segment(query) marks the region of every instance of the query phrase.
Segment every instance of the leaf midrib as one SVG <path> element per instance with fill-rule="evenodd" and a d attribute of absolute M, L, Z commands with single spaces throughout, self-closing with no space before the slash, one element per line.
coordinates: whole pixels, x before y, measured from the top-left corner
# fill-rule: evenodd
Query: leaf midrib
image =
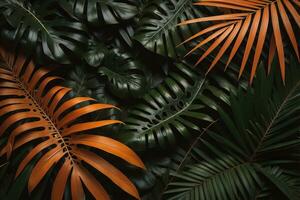
<path fill-rule="evenodd" d="M 177 17 L 177 14 L 182 11 L 183 7 L 185 7 L 188 3 L 192 2 L 190 0 L 186 0 L 184 1 L 183 1 L 182 5 L 180 5 L 176 12 L 171 16 L 172 17 L 168 19 L 170 20 L 166 20 L 168 21 L 156 31 L 155 30 L 155 34 L 154 34 L 150 37 L 146 43 L 143 44 L 147 45 L 150 42 L 154 41 L 153 40 L 154 37 L 155 39 L 156 35 L 158 35 L 164 28 L 165 30 L 165 27 L 169 25 L 174 18 Z"/>
<path fill-rule="evenodd" d="M 252 164 L 248 162 L 244 162 L 239 164 L 238 164 L 230 167 L 221 171 L 219 171 L 219 173 L 214 174 L 211 176 L 210 176 L 206 179 L 199 183 L 195 183 L 195 185 L 191 186 L 187 191 L 183 192 L 182 191 L 182 195 L 183 195 L 191 191 L 195 190 L 195 188 L 200 187 L 205 183 L 206 183 L 214 178 L 222 175 L 228 172 L 228 171 L 232 171 L 240 167 L 250 165 L 248 164 Z"/>
<path fill-rule="evenodd" d="M 33 13 L 28 9 L 24 7 L 21 3 L 17 2 L 14 3 L 26 12 L 36 21 L 37 21 L 37 22 L 48 35 L 50 35 L 50 33 L 46 27 L 44 25 L 41 20 L 37 18 L 34 14 L 35 13 Z"/>
<path fill-rule="evenodd" d="M 105 67 L 101 70 L 103 70 L 106 76 L 112 79 L 119 80 L 119 81 L 127 84 L 128 83 L 130 83 L 136 86 L 139 86 L 133 78 L 126 74 L 121 74 L 114 71 L 108 68 Z M 108 72 L 109 74 L 106 73 Z"/>
<path fill-rule="evenodd" d="M 289 92 L 285 98 L 284 98 L 282 102 L 272 119 L 271 119 L 269 124 L 260 141 L 250 158 L 250 162 L 251 160 L 252 162 L 255 157 L 260 148 L 268 134 L 269 134 L 271 129 L 274 124 L 280 113 L 291 97 L 291 96 L 300 85 L 300 80 L 298 80 L 298 81 L 295 85 Z"/>
<path fill-rule="evenodd" d="M 57 128 L 51 117 L 49 117 L 49 116 L 45 110 L 39 103 L 39 102 L 35 100 L 37 99 L 35 95 L 31 93 L 29 89 L 27 88 L 27 84 L 22 81 L 18 76 L 13 75 L 16 81 L 21 88 L 22 90 L 25 94 L 25 96 L 28 96 L 31 101 L 32 101 L 34 105 L 41 113 L 41 115 L 46 117 L 46 119 L 45 120 L 50 123 L 51 127 L 55 130 L 54 131 L 53 133 L 57 135 L 57 141 L 61 140 L 63 144 L 63 145 L 60 149 L 60 151 L 64 149 L 66 152 L 68 156 L 68 157 L 72 163 L 76 163 L 75 162 L 71 154 L 71 153 L 67 147 L 69 146 L 65 141 L 65 140 L 61 134 L 61 133 Z M 49 136 L 54 138 L 54 136 L 53 135 L 49 133 Z M 6 63 L 6 64 L 11 70 L 9 63 Z M 58 144 L 57 146 L 59 146 Z"/>
<path fill-rule="evenodd" d="M 186 106 L 182 108 L 179 112 L 177 112 L 165 119 L 156 124 L 150 128 L 140 133 L 139 132 L 139 137 L 143 136 L 147 134 L 147 132 L 152 132 L 153 129 L 155 129 L 171 119 L 176 117 L 182 113 L 186 111 L 193 102 L 198 95 L 201 90 L 202 89 L 206 79 L 205 78 L 201 81 L 200 86 L 199 84 L 197 91 L 193 94 L 195 94 L 191 99 L 186 105 Z"/>
<path fill-rule="evenodd" d="M 34 104 L 42 114 L 42 115 L 46 117 L 46 121 L 48 121 L 53 129 L 54 129 L 54 133 L 57 134 L 57 141 L 60 140 L 62 141 L 63 145 L 64 146 L 60 148 L 60 152 L 62 149 L 66 150 L 66 152 L 68 156 L 72 163 L 74 163 L 73 157 L 72 156 L 68 148 L 67 148 L 68 146 L 65 141 L 65 140 L 61 134 L 61 133 L 57 128 L 55 124 L 52 119 L 48 116 L 47 112 L 45 112 L 44 108 L 36 101 L 36 97 L 35 96 L 31 94 L 31 92 L 27 90 L 26 84 L 25 84 L 20 80 L 19 80 L 17 76 L 16 79 L 19 83 L 19 84 L 24 92 L 24 93 L 28 95 L 30 99 L 34 102 Z M 51 133 L 50 136 L 52 136 L 53 137 Z"/>

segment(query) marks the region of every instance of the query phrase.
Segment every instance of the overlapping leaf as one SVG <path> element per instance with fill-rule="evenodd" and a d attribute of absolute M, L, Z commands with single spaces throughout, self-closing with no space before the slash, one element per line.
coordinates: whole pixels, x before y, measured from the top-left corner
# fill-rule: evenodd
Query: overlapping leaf
<path fill-rule="evenodd" d="M 297 1 L 287 0 L 254 1 L 240 0 L 202 0 L 194 4 L 197 6 L 207 6 L 233 10 L 232 13 L 191 19 L 182 22 L 178 25 L 188 25 L 203 22 L 217 22 L 212 25 L 200 31 L 196 34 L 186 39 L 183 43 L 188 42 L 198 37 L 208 35 L 186 54 L 188 55 L 212 40 L 210 45 L 199 59 L 196 64 L 197 65 L 205 58 L 214 51 L 218 51 L 208 70 L 209 71 L 214 67 L 226 51 L 230 52 L 227 64 L 228 65 L 241 47 L 243 40 L 246 43 L 240 68 L 239 77 L 241 76 L 249 60 L 252 60 L 250 82 L 252 82 L 261 57 L 264 47 L 269 49 L 268 68 L 270 67 L 276 51 L 278 56 L 282 80 L 285 80 L 285 68 L 286 53 L 284 49 L 284 43 L 289 41 L 299 61 L 299 45 L 296 34 L 300 27 L 299 4 Z M 254 49 L 253 59 L 250 59 L 252 49 Z M 284 36 L 286 32 L 287 37 Z"/>
<path fill-rule="evenodd" d="M 129 138 L 124 139 L 130 144 L 133 145 L 137 149 L 143 149 L 159 147 L 164 147 L 176 144 L 176 137 L 182 137 L 189 138 L 192 132 L 200 130 L 199 123 L 204 122 L 209 122 L 213 121 L 212 115 L 212 111 L 217 108 L 217 105 L 213 98 L 214 96 L 218 96 L 222 101 L 227 102 L 228 98 L 226 90 L 230 91 L 230 82 L 221 79 L 221 87 L 216 87 L 208 83 L 204 77 L 199 78 L 198 74 L 187 66 L 183 65 L 178 65 L 165 80 L 164 82 L 157 87 L 149 91 L 143 98 L 143 102 L 133 107 L 129 112 L 129 116 L 126 122 L 125 130 Z M 207 112 L 206 113 L 207 109 L 211 111 Z"/>
<path fill-rule="evenodd" d="M 148 87 L 144 70 L 144 65 L 136 58 L 129 53 L 116 48 L 107 52 L 104 59 L 103 58 L 102 67 L 98 68 L 98 73 L 107 77 L 108 81 L 108 87 L 111 92 L 116 96 L 120 98 L 126 99 L 130 97 L 137 98 L 142 96 L 147 91 Z"/>
<path fill-rule="evenodd" d="M 289 77 L 284 87 L 279 77 L 272 76 L 268 78 L 263 70 L 259 70 L 257 79 L 254 82 L 254 88 L 249 88 L 246 92 L 242 90 L 238 92 L 237 96 L 231 96 L 231 110 L 230 114 L 219 109 L 221 123 L 218 132 L 214 131 L 209 131 L 206 138 L 202 138 L 198 146 L 194 150 L 193 158 L 198 160 L 193 164 L 189 165 L 183 170 L 175 174 L 175 179 L 171 183 L 165 195 L 166 199 L 222 199 L 226 200 L 243 199 L 285 199 L 294 200 L 299 199 L 300 174 L 298 170 L 290 170 L 297 169 L 300 153 L 300 146 L 299 133 L 300 127 L 298 122 L 300 110 L 299 103 L 300 81 L 299 76 L 300 72 L 295 59 L 291 59 L 292 63 L 287 70 Z"/>
<path fill-rule="evenodd" d="M 5 0 L 0 2 L 0 6 L 1 14 L 7 22 L 9 27 L 7 29 L 3 28 L 2 30 L 2 36 L 18 43 L 23 44 L 30 53 L 34 52 L 41 56 L 41 54 L 53 60 L 63 63 L 69 63 L 68 51 L 75 52 L 79 52 L 87 41 L 85 34 L 85 26 L 78 22 L 67 20 L 54 11 L 51 6 L 51 1 L 46 1 L 41 4 L 37 1 L 33 4 L 18 0 Z M 39 56 L 35 56 L 39 59 Z"/>
<path fill-rule="evenodd" d="M 176 48 L 176 46 L 182 42 L 186 38 L 194 34 L 199 28 L 197 25 L 185 26 L 180 27 L 176 25 L 180 22 L 192 18 L 196 18 L 201 16 L 198 10 L 194 8 L 192 4 L 193 0 L 166 0 L 162 1 L 151 1 L 143 11 L 142 16 L 139 22 L 139 25 L 134 37 L 137 40 L 148 49 L 158 54 L 175 58 L 179 57 L 188 51 L 186 51 L 187 46 L 180 46 Z"/>
<path fill-rule="evenodd" d="M 120 0 L 79 0 L 81 1 L 75 0 L 68 0 L 64 1 L 59 1 L 59 4 L 67 11 L 74 16 L 85 20 L 89 23 L 93 25 L 106 24 L 116 24 L 124 20 L 128 20 L 136 15 L 138 10 L 136 2 L 133 0 L 126 0 L 128 1 Z"/>
<path fill-rule="evenodd" d="M 83 185 L 87 188 L 92 195 L 97 199 L 110 199 L 106 191 L 93 175 L 82 163 L 88 164 L 104 175 L 126 192 L 137 199 L 139 199 L 138 191 L 128 178 L 114 166 L 92 151 L 88 151 L 85 147 L 90 147 L 118 157 L 137 167 L 144 168 L 143 163 L 133 151 L 118 141 L 102 136 L 91 134 L 91 131 L 101 127 L 121 123 L 117 120 L 86 121 L 81 118 L 97 111 L 116 108 L 112 105 L 96 103 L 95 100 L 89 97 L 82 97 L 68 98 L 71 89 L 57 85 L 57 81 L 61 78 L 54 76 L 50 76 L 50 69 L 46 68 L 37 69 L 32 61 L 28 61 L 21 55 L 15 56 L 1 48 L 0 53 L 2 63 L 0 70 L 0 114 L 2 121 L 0 128 L 0 136 L 8 136 L 7 144 L 1 150 L 1 156 L 7 155 L 8 159 L 13 151 L 21 148 L 25 145 L 34 141 L 35 146 L 30 150 L 19 165 L 16 174 L 17 178 L 38 154 L 42 153 L 42 155 L 35 164 L 30 174 L 28 182 L 28 191 L 32 192 L 42 180 L 51 168 L 55 167 L 58 171 L 54 179 L 51 198 L 55 200 L 63 199 L 66 186 L 70 181 L 72 199 L 84 199 L 85 195 Z"/>
<path fill-rule="evenodd" d="M 110 95 L 105 87 L 105 80 L 102 80 L 102 78 L 98 78 L 95 70 L 94 69 L 86 68 L 83 66 L 77 66 L 72 69 L 73 70 L 68 71 L 68 74 L 64 82 L 64 86 L 68 87 L 72 89 L 72 92 L 71 92 L 73 96 L 87 96 L 95 99 L 100 102 L 112 104 L 115 104 L 116 102 L 112 96 Z"/>

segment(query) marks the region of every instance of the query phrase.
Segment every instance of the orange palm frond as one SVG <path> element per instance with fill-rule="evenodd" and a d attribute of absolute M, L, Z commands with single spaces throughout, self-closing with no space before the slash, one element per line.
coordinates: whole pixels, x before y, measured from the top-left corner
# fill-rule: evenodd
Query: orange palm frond
<path fill-rule="evenodd" d="M 63 199 L 65 189 L 69 179 L 71 186 L 72 199 L 84 199 L 84 195 L 83 185 L 88 189 L 93 196 L 97 199 L 105 200 L 110 199 L 108 194 L 102 186 L 96 179 L 81 163 L 85 163 L 91 166 L 104 175 L 126 192 L 137 199 L 141 199 L 135 186 L 124 174 L 111 164 L 96 154 L 85 149 L 84 147 L 92 147 L 118 157 L 139 168 L 145 168 L 143 163 L 140 159 L 133 151 L 123 144 L 110 138 L 102 136 L 84 133 L 100 127 L 121 123 L 119 120 L 109 120 L 78 122 L 80 117 L 105 109 L 116 108 L 112 105 L 97 103 L 94 99 L 87 97 L 79 97 L 71 98 L 67 96 L 71 89 L 57 85 L 57 81 L 62 78 L 50 75 L 51 70 L 48 68 L 36 68 L 32 60 L 28 62 L 22 55 L 16 55 L 9 53 L 4 49 L 0 47 L 0 59 L 2 62 L 0 66 L 0 116 L 3 120 L 0 126 L 0 136 L 8 136 L 8 141 L 6 146 L 1 150 L 0 155 L 9 157 L 13 151 L 32 141 L 40 141 L 25 157 L 19 165 L 16 174 L 16 178 L 32 160 L 39 153 L 43 152 L 43 154 L 34 167 L 29 178 L 28 185 L 29 192 L 32 192 L 51 168 L 56 167 L 58 172 L 54 180 L 51 199 L 54 200 L 59 200 Z"/>
<path fill-rule="evenodd" d="M 299 61 L 299 52 L 298 45 L 294 30 L 300 28 L 300 16 L 295 6 L 299 6 L 299 1 L 291 0 L 201 0 L 194 5 L 201 6 L 207 6 L 216 7 L 224 9 L 229 9 L 234 11 L 234 13 L 205 17 L 183 21 L 178 25 L 184 25 L 201 22 L 211 22 L 216 21 L 217 23 L 206 28 L 183 42 L 185 43 L 209 32 L 214 31 L 187 54 L 190 54 L 211 40 L 214 40 L 210 46 L 206 49 L 204 53 L 198 60 L 196 64 L 197 65 L 213 51 L 219 48 L 218 52 L 210 66 L 208 72 L 213 68 L 228 49 L 232 45 L 227 63 L 226 68 L 233 58 L 244 40 L 246 44 L 239 73 L 239 77 L 240 79 L 250 55 L 251 49 L 255 46 L 255 50 L 251 68 L 250 83 L 252 83 L 268 34 L 273 35 L 274 39 L 271 40 L 269 47 L 268 70 L 270 67 L 276 51 L 278 56 L 282 80 L 285 81 L 285 55 L 283 37 L 283 29 L 286 33 Z M 297 22 L 294 26 L 293 22 Z"/>

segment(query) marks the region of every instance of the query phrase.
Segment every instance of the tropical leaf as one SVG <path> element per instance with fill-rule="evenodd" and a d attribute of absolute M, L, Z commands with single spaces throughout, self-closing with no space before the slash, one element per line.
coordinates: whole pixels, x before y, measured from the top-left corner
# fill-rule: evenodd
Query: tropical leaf
<path fill-rule="evenodd" d="M 65 1 L 59 1 L 60 6 L 73 16 L 86 20 L 89 24 L 93 25 L 110 24 L 116 24 L 124 20 L 130 19 L 136 15 L 138 11 L 137 5 L 134 0 L 126 0 L 128 1 L 120 0 L 83 0 L 79 1 L 73 0 L 67 0 Z"/>
<path fill-rule="evenodd" d="M 285 171 L 277 167 L 272 167 L 274 168 L 268 167 L 270 168 L 258 168 L 259 171 L 272 183 L 289 199 L 295 199 L 299 198 L 299 194 L 296 193 L 299 189 L 300 183 L 299 174 L 291 173 L 289 171 Z M 298 178 L 295 178 L 295 174 L 296 176 Z"/>
<path fill-rule="evenodd" d="M 283 81 L 285 80 L 285 66 L 286 54 L 284 50 L 284 42 L 289 41 L 299 61 L 299 44 L 295 35 L 300 27 L 300 20 L 299 13 L 296 6 L 298 6 L 297 1 L 285 0 L 259 1 L 255 1 L 239 0 L 235 1 L 227 0 L 201 0 L 194 4 L 200 6 L 217 7 L 223 9 L 229 9 L 234 11 L 226 14 L 191 19 L 182 22 L 178 25 L 188 25 L 203 22 L 217 22 L 200 31 L 196 34 L 186 39 L 183 44 L 203 35 L 207 34 L 207 36 L 185 55 L 188 55 L 208 42 L 213 41 L 203 54 L 198 60 L 195 65 L 197 65 L 205 59 L 210 54 L 215 50 L 219 49 L 213 61 L 208 69 L 208 73 L 214 67 L 227 50 L 231 48 L 229 57 L 227 61 L 227 67 L 241 46 L 243 41 L 247 41 L 246 44 L 239 72 L 239 77 L 241 76 L 250 58 L 251 49 L 255 49 L 251 69 L 250 82 L 252 82 L 262 54 L 265 45 L 269 50 L 268 66 L 269 70 L 275 54 L 277 52 L 279 60 L 281 76 Z M 266 45 L 268 38 L 271 38 L 268 45 Z M 286 33 L 288 39 L 285 40 L 284 33 Z M 232 43 L 233 47 L 229 48 Z M 248 34 L 248 39 L 245 38 Z"/>
<path fill-rule="evenodd" d="M 105 56 L 105 55 L 108 51 L 108 50 L 105 45 L 94 40 L 89 40 L 88 45 L 88 49 L 86 53 L 84 55 L 84 59 L 87 64 L 93 67 L 99 67 L 101 64 Z"/>
<path fill-rule="evenodd" d="M 1 99 L 0 104 L 0 115 L 3 122 L 0 126 L 0 137 L 8 135 L 7 144 L 0 151 L 1 156 L 5 155 L 9 158 L 13 151 L 21 148 L 26 144 L 34 142 L 35 146 L 29 151 L 18 167 L 15 177 L 19 177 L 22 172 L 26 167 L 38 154 L 43 153 L 33 168 L 30 174 L 28 182 L 28 190 L 30 193 L 38 186 L 49 170 L 55 167 L 58 171 L 54 179 L 52 190 L 51 199 L 63 199 L 65 189 L 68 182 L 70 182 L 71 192 L 72 199 L 85 199 L 83 184 L 92 195 L 98 199 L 111 199 L 102 186 L 88 169 L 85 164 L 89 165 L 104 175 L 119 187 L 133 197 L 139 200 L 139 194 L 133 183 L 120 171 L 107 161 L 95 153 L 85 147 L 91 147 L 105 152 L 120 158 L 137 167 L 144 168 L 143 163 L 133 151 L 121 143 L 110 138 L 90 133 L 95 129 L 106 126 L 121 123 L 117 120 L 85 121 L 82 117 L 98 111 L 116 108 L 112 105 L 96 103 L 95 100 L 89 97 L 80 97 L 68 98 L 68 94 L 72 89 L 60 86 L 56 82 L 61 78 L 50 75 L 51 71 L 49 68 L 36 68 L 32 60 L 27 60 L 21 55 L 15 56 L 1 48 L 0 51 L 1 60 L 0 77 L 1 81 L 0 86 Z"/>
<path fill-rule="evenodd" d="M 139 190 L 143 200 L 161 199 L 160 198 L 160 194 L 164 186 L 164 181 L 165 183 L 168 179 L 169 175 L 169 168 L 171 164 L 171 160 L 168 156 L 171 154 L 167 155 L 160 155 L 163 153 L 159 152 L 155 152 L 159 154 L 159 157 L 154 157 L 150 155 L 146 157 L 144 157 L 147 161 L 145 164 L 147 168 L 147 171 L 137 173 L 139 172 L 134 171 L 130 173 L 129 174 L 130 179 L 133 181 Z"/>
<path fill-rule="evenodd" d="M 64 86 L 71 88 L 72 90 L 69 94 L 75 97 L 78 96 L 85 96 L 93 98 L 100 102 L 112 104 L 116 104 L 116 100 L 111 96 L 105 87 L 106 85 L 104 80 L 99 79 L 96 73 L 96 69 L 93 69 L 82 66 L 77 66 L 67 71 L 67 75 L 64 82 Z"/>
<path fill-rule="evenodd" d="M 2 36 L 16 43 L 24 44 L 27 50 L 28 54 L 34 52 L 38 55 L 45 55 L 46 57 L 61 63 L 69 63 L 68 51 L 75 52 L 80 52 L 87 42 L 87 38 L 85 34 L 85 26 L 79 22 L 67 20 L 54 11 L 51 6 L 51 1 L 46 1 L 41 4 L 36 0 L 32 5 L 29 1 L 11 0 L 3 0 L 0 4 L 1 15 L 4 17 L 8 24 L 8 28 L 1 30 Z M 34 56 L 40 59 L 39 56 Z"/>
<path fill-rule="evenodd" d="M 132 24 L 125 24 L 122 26 L 118 27 L 115 41 L 118 46 L 123 43 L 130 47 L 133 47 L 133 38 L 135 31 L 135 30 Z"/>
<path fill-rule="evenodd" d="M 201 16 L 199 12 L 193 5 L 193 0 L 158 0 L 156 1 L 151 1 L 142 12 L 142 16 L 135 34 L 134 38 L 138 41 L 148 49 L 158 54 L 175 58 L 179 57 L 187 52 L 187 46 L 183 45 L 178 47 L 175 47 L 182 42 L 186 38 L 194 34 L 199 28 L 197 25 L 185 26 L 180 27 L 176 25 L 180 22 L 192 18 L 196 18 Z"/>
<path fill-rule="evenodd" d="M 214 98 L 216 96 L 223 101 L 228 103 L 229 98 L 227 95 L 231 88 L 231 83 L 225 79 L 219 82 L 223 84 L 222 87 L 216 87 L 208 82 L 204 77 L 199 78 L 199 75 L 188 66 L 179 63 L 172 71 L 162 84 L 148 92 L 143 98 L 143 102 L 135 106 L 129 110 L 129 115 L 125 122 L 124 131 L 128 133 L 124 136 L 124 140 L 134 147 L 135 149 L 142 150 L 149 148 L 164 147 L 176 144 L 176 138 L 182 136 L 186 138 L 190 137 L 192 132 L 198 131 L 202 128 L 199 127 L 200 122 L 210 122 L 214 121 L 213 116 L 213 111 L 217 109 L 218 105 Z"/>
<path fill-rule="evenodd" d="M 193 156 L 197 161 L 179 172 L 174 174 L 174 180 L 169 184 L 169 188 L 165 193 L 165 199 L 222 199 L 226 200 L 243 199 L 286 199 L 295 200 L 300 198 L 298 191 L 300 186 L 299 171 L 296 170 L 295 173 L 290 173 L 289 170 L 297 168 L 300 154 L 300 145 L 299 134 L 300 127 L 298 122 L 300 110 L 299 103 L 300 81 L 299 76 L 300 72 L 295 59 L 291 59 L 292 62 L 287 71 L 289 78 L 284 86 L 281 82 L 280 77 L 276 77 L 274 71 L 270 77 L 266 77 L 265 71 L 261 68 L 254 82 L 253 88 L 249 87 L 247 91 L 239 90 L 236 96 L 232 94 L 230 104 L 231 108 L 231 112 L 225 112 L 219 108 L 220 118 L 219 128 L 214 131 L 208 131 L 205 138 L 201 138 L 198 146 L 193 149 Z"/>
<path fill-rule="evenodd" d="M 152 151 L 152 153 L 147 153 L 143 157 L 145 161 L 146 168 L 147 166 L 147 171 L 142 171 L 138 172 L 135 170 L 128 174 L 139 190 L 143 200 L 161 199 L 164 190 L 167 184 L 170 179 L 170 174 L 175 171 L 182 166 L 184 166 L 182 162 L 187 163 L 192 159 L 188 156 L 186 156 L 186 152 L 183 148 L 179 148 L 174 151 L 174 150 L 161 152 L 161 151 Z M 153 157 L 153 152 L 158 156 Z"/>
<path fill-rule="evenodd" d="M 235 165 L 229 168 L 219 168 L 220 166 L 209 165 L 211 168 L 211 170 L 207 169 L 209 163 L 200 163 L 196 165 L 189 166 L 188 169 L 181 173 L 176 175 L 177 180 L 170 184 L 170 186 L 174 186 L 174 188 L 168 190 L 165 194 L 173 194 L 171 198 L 166 199 L 198 199 L 196 200 L 205 199 L 245 199 L 245 194 L 250 195 L 253 190 L 255 186 L 255 180 L 253 176 L 254 172 L 253 167 L 247 164 L 239 166 Z M 238 177 L 242 176 L 248 178 L 246 184 Z M 236 192 L 237 188 L 239 188 L 239 194 Z M 224 159 L 219 161 L 224 162 Z M 218 162 L 214 162 L 215 165 Z M 241 171 L 244 174 L 240 174 Z M 240 196 L 240 192 L 242 195 Z"/>
<path fill-rule="evenodd" d="M 132 97 L 137 98 L 143 95 L 147 91 L 148 87 L 145 75 L 144 68 L 143 64 L 139 60 L 133 56 L 128 52 L 115 48 L 106 53 L 104 60 L 103 58 L 102 67 L 98 68 L 98 73 L 107 77 L 108 81 L 108 87 L 112 93 L 116 96 L 124 99 Z"/>

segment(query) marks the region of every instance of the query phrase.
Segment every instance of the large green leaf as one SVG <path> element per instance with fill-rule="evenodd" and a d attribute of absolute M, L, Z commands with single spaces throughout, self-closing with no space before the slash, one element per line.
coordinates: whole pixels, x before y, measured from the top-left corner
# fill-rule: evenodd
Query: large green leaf
<path fill-rule="evenodd" d="M 300 197 L 298 193 L 299 189 L 299 174 L 297 175 L 298 177 L 295 177 L 293 173 L 292 174 L 277 167 L 272 167 L 274 168 L 268 167 L 265 168 L 257 167 L 258 171 L 260 172 L 283 193 L 288 199 L 292 200 L 296 200 Z"/>
<path fill-rule="evenodd" d="M 132 98 L 136 98 L 140 97 L 147 91 L 148 87 L 143 64 L 136 58 L 129 53 L 116 48 L 111 50 L 106 54 L 101 66 L 103 66 L 98 69 L 98 73 L 107 77 L 108 81 L 108 87 L 113 94 L 118 97 L 125 99 Z"/>
<path fill-rule="evenodd" d="M 93 67 L 99 67 L 103 60 L 105 56 L 105 55 L 108 51 L 108 50 L 105 45 L 94 40 L 89 40 L 88 44 L 88 48 L 87 50 L 84 54 L 84 61 L 89 65 Z"/>
<path fill-rule="evenodd" d="M 114 32 L 115 30 L 113 37 L 114 35 L 114 42 L 117 46 L 121 46 L 121 44 L 124 44 L 129 47 L 133 47 L 133 38 L 135 30 L 134 24 L 132 23 L 123 23 L 118 26 L 115 27 Z M 109 31 L 107 32 L 111 34 L 111 31 Z"/>
<path fill-rule="evenodd" d="M 200 15 L 199 11 L 193 6 L 193 0 L 157 0 L 155 1 L 151 1 L 148 5 L 143 11 L 142 14 L 137 31 L 135 35 L 135 39 L 137 40 L 149 50 L 159 54 L 171 57 L 178 57 L 183 56 L 186 52 L 188 46 L 182 45 L 175 47 L 198 30 L 200 29 L 197 25 L 185 26 L 175 26 L 180 22 L 192 18 L 199 17 Z"/>
<path fill-rule="evenodd" d="M 236 149 L 229 147 L 233 152 L 239 151 L 241 155 L 245 156 L 253 161 L 259 161 L 270 162 L 273 164 L 277 164 L 289 162 L 293 162 L 294 157 L 284 156 L 286 152 L 288 156 L 292 149 L 297 150 L 300 145 L 299 134 L 300 126 L 297 122 L 300 118 L 300 94 L 300 70 L 295 59 L 292 58 L 287 75 L 291 78 L 283 85 L 279 77 L 275 76 L 275 72 L 269 79 L 262 69 L 259 73 L 253 88 L 249 88 L 247 92 L 240 91 L 237 97 L 231 97 L 231 104 L 232 116 L 220 110 L 220 115 L 230 134 L 228 136 L 232 142 L 239 144 Z M 295 151 L 294 156 L 299 156 Z M 218 140 L 222 140 L 220 137 Z"/>
<path fill-rule="evenodd" d="M 98 79 L 95 69 L 87 68 L 83 66 L 76 66 L 71 70 L 67 71 L 67 76 L 65 82 L 64 80 L 64 85 L 70 88 L 72 88 L 71 95 L 74 96 L 84 96 L 93 98 L 99 101 L 99 102 L 115 104 L 116 102 L 113 97 L 109 94 L 105 88 L 105 81 L 103 80 Z"/>
<path fill-rule="evenodd" d="M 110 24 L 116 24 L 124 20 L 128 20 L 136 15 L 138 11 L 136 2 L 133 0 L 126 0 L 128 1 L 122 0 L 65 0 L 63 1 L 59 1 L 59 4 L 71 15 L 85 20 L 89 23 L 93 25 Z"/>
<path fill-rule="evenodd" d="M 148 200 L 161 199 L 162 194 L 169 180 L 171 172 L 175 171 L 182 166 L 182 161 L 186 162 L 186 163 L 190 161 L 190 157 L 185 157 L 186 152 L 183 148 L 179 148 L 175 150 L 160 152 L 162 151 L 154 151 L 148 152 L 143 156 L 143 160 L 145 160 L 145 164 L 147 169 L 146 171 L 142 171 L 133 170 L 129 172 L 129 176 L 131 180 L 135 183 L 139 190 L 142 195 L 142 200 Z"/>
<path fill-rule="evenodd" d="M 166 199 L 172 200 L 183 199 L 207 200 L 220 199 L 226 200 L 244 199 L 245 195 L 250 195 L 253 190 L 254 192 L 255 185 L 254 172 L 253 168 L 249 164 L 234 166 L 228 168 L 227 167 L 219 168 L 223 165 L 218 165 L 216 166 L 205 163 L 201 163 L 189 166 L 186 170 L 179 174 L 174 176 L 178 179 L 170 184 L 170 187 L 174 187 L 166 192 L 166 195 L 172 195 L 172 197 Z M 243 176 L 248 178 L 248 180 L 244 182 L 244 180 L 239 178 Z M 239 192 L 236 191 L 239 189 Z"/>
<path fill-rule="evenodd" d="M 192 132 L 198 132 L 201 128 L 199 124 L 213 121 L 213 110 L 217 110 L 218 104 L 213 100 L 215 95 L 216 96 L 223 101 L 228 101 L 228 97 L 225 91 L 230 84 L 225 80 L 220 81 L 224 84 L 224 89 L 220 87 L 215 87 L 198 74 L 183 64 L 179 64 L 178 66 L 172 69 L 172 71 L 162 84 L 148 92 L 143 98 L 143 102 L 130 109 L 129 116 L 125 121 L 126 124 L 122 133 L 125 131 L 124 140 L 139 150 L 143 150 L 148 148 L 163 147 L 176 144 L 176 137 L 182 137 L 189 138 Z"/>
<path fill-rule="evenodd" d="M 69 63 L 68 55 L 68 51 L 75 52 L 81 52 L 83 45 L 84 47 L 87 40 L 85 33 L 85 29 L 84 25 L 78 22 L 68 20 L 59 15 L 51 6 L 51 1 L 47 0 L 42 3 L 36 1 L 32 4 L 17 0 L 5 0 L 0 3 L 1 15 L 4 17 L 8 24 L 8 28 L 3 28 L 1 31 L 3 37 L 14 41 L 12 42 L 24 44 L 27 54 L 34 54 L 33 52 L 37 53 L 36 58 L 40 59 L 39 55 L 44 55 L 53 60 L 63 63 Z"/>
<path fill-rule="evenodd" d="M 80 49 L 78 44 L 82 45 L 86 42 L 86 38 L 83 32 L 85 31 L 85 27 L 80 23 L 63 19 L 61 17 L 58 13 L 49 7 L 50 2 L 46 0 L 42 7 L 39 3 L 30 4 L 15 0 L 6 0 L 0 4 L 0 7 L 3 12 L 2 13 L 11 28 L 2 30 L 2 32 L 5 37 L 18 42 L 25 43 L 25 47 L 30 50 L 36 51 L 38 53 L 40 51 L 50 58 L 58 61 L 64 63 L 68 62 L 66 50 L 77 51 Z"/>
<path fill-rule="evenodd" d="M 300 94 L 300 71 L 295 59 L 291 59 L 291 61 L 287 75 L 290 77 L 284 86 L 279 77 L 273 76 L 267 77 L 262 66 L 254 82 L 254 87 L 249 87 L 246 91 L 242 89 L 238 91 L 236 96 L 232 95 L 230 99 L 230 113 L 225 107 L 219 108 L 220 120 L 219 128 L 214 131 L 209 131 L 205 138 L 201 138 L 198 146 L 194 148 L 194 153 L 193 157 L 197 157 L 198 161 L 193 164 L 189 165 L 183 170 L 173 175 L 175 178 L 169 185 L 169 187 L 165 194 L 166 199 L 221 199 L 226 200 L 243 199 L 247 200 L 258 199 L 276 199 L 281 200 L 285 199 L 294 200 L 299 199 L 300 179 L 298 166 L 300 155 L 300 141 L 299 137 L 300 129 Z M 294 169 L 295 173 L 289 173 L 290 169 Z"/>

